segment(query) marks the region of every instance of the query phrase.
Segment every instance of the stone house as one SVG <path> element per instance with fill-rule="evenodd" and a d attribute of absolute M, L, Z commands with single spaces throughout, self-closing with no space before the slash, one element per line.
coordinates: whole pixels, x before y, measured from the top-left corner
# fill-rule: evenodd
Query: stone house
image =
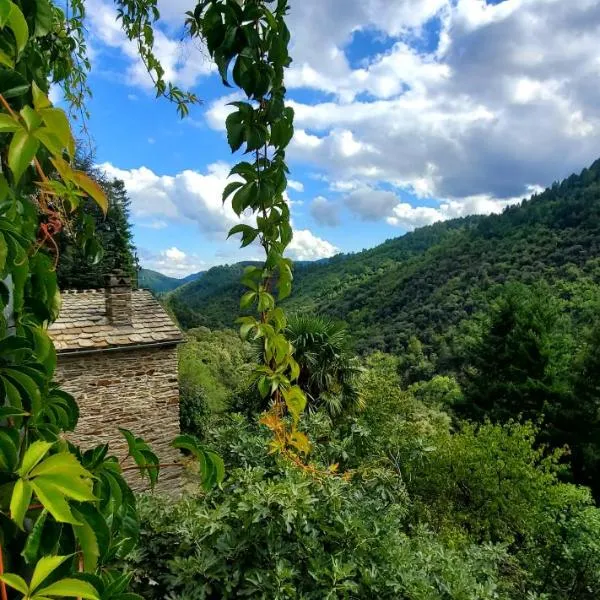
<path fill-rule="evenodd" d="M 79 402 L 80 419 L 72 439 L 85 449 L 108 442 L 112 453 L 119 457 L 127 455 L 127 445 L 117 428 L 125 428 L 147 441 L 163 463 L 169 464 L 180 459 L 180 453 L 169 445 L 179 433 L 179 399 L 177 346 L 182 340 L 182 333 L 148 290 L 133 290 L 128 276 L 108 275 L 105 289 L 64 291 L 59 319 L 48 328 L 58 354 L 55 380 Z M 167 489 L 180 474 L 180 469 L 175 467 L 161 470 L 159 489 Z M 134 489 L 145 489 L 138 473 L 134 471 L 127 476 Z"/>

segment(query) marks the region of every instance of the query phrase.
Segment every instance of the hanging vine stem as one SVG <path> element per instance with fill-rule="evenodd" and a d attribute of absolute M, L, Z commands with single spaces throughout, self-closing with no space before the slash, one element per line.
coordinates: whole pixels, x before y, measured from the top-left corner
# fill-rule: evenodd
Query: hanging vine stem
<path fill-rule="evenodd" d="M 298 385 L 299 367 L 293 356 L 294 349 L 284 334 L 287 322 L 284 310 L 276 303 L 290 295 L 292 286 L 292 261 L 283 254 L 293 238 L 289 207 L 284 197 L 289 170 L 285 161 L 285 151 L 293 135 L 294 109 L 285 106 L 284 72 L 291 62 L 288 49 L 290 35 L 285 20 L 289 7 L 288 0 L 202 0 L 187 15 L 186 25 L 191 36 L 204 39 L 225 86 L 231 87 L 230 76 L 237 87 L 244 92 L 247 100 L 230 103 L 233 108 L 226 121 L 227 139 L 233 153 L 243 148 L 245 154 L 252 157 L 252 162 L 241 161 L 229 172 L 236 180 L 228 184 L 223 193 L 223 202 L 229 201 L 238 216 L 252 212 L 253 224 L 240 224 L 230 229 L 229 236 L 240 234 L 242 248 L 258 241 L 266 255 L 264 265 L 247 267 L 241 281 L 247 289 L 241 300 L 241 310 L 255 309 L 256 315 L 239 318 L 241 337 L 262 341 L 263 362 L 255 369 L 254 378 L 259 392 L 263 398 L 271 398 L 271 409 L 261 420 L 275 434 L 271 443 L 271 451 L 287 453 L 296 458 L 310 451 L 309 439 L 298 429 L 299 419 L 306 406 L 306 397 Z"/>

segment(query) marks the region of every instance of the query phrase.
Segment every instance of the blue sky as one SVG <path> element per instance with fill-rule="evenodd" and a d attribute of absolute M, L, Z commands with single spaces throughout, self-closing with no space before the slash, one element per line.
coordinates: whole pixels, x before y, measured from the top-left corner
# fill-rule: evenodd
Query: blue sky
<path fill-rule="evenodd" d="M 422 225 L 467 214 L 496 212 L 573 171 L 579 170 L 599 156 L 600 9 L 596 0 L 506 0 L 496 3 L 472 0 L 291 0 L 292 66 L 286 80 L 297 116 L 295 138 L 289 150 L 292 184 L 289 190 L 295 236 L 290 252 L 294 258 L 308 260 L 370 247 Z M 235 241 L 225 242 L 227 229 L 236 222 L 233 213 L 219 202 L 229 166 L 235 162 L 226 145 L 223 125 L 231 90 L 224 89 L 199 43 L 181 43 L 179 33 L 184 11 L 194 4 L 186 0 L 158 0 L 163 17 L 156 48 L 171 81 L 196 92 L 204 102 L 183 122 L 167 102 L 155 99 L 147 77 L 115 20 L 114 8 L 108 0 L 88 2 L 89 41 L 93 65 L 90 81 L 93 92 L 90 128 L 96 148 L 96 160 L 108 174 L 124 180 L 131 198 L 135 238 L 143 265 L 175 276 L 259 256 L 256 249 L 239 250 Z"/>

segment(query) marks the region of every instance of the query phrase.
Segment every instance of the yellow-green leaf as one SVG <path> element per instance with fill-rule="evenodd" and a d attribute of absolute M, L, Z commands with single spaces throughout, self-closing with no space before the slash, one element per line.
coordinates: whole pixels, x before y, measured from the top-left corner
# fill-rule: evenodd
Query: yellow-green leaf
<path fill-rule="evenodd" d="M 31 471 L 30 476 L 32 477 L 56 475 L 68 475 L 72 477 L 84 477 L 91 478 L 92 476 L 79 462 L 75 456 L 68 452 L 62 452 L 51 456 Z"/>
<path fill-rule="evenodd" d="M 7 23 L 13 32 L 17 43 L 17 49 L 19 54 L 23 51 L 28 41 L 29 35 L 27 23 L 23 14 L 18 6 L 11 2 L 11 10 L 8 18 Z"/>
<path fill-rule="evenodd" d="M 301 389 L 297 386 L 294 386 L 287 390 L 283 390 L 284 399 L 287 407 L 295 422 L 297 422 L 301 414 L 305 409 L 307 401 L 305 396 Z"/>
<path fill-rule="evenodd" d="M 18 121 L 16 120 L 10 115 L 6 113 L 0 113 L 0 132 L 3 133 L 9 132 L 13 132 L 17 131 L 22 128 Z"/>
<path fill-rule="evenodd" d="M 22 531 L 23 529 L 23 521 L 26 513 L 31 501 L 32 493 L 32 487 L 30 483 L 22 479 L 18 479 L 14 487 L 10 504 L 11 518 Z"/>
<path fill-rule="evenodd" d="M 46 108 L 40 111 L 40 116 L 44 122 L 51 131 L 60 141 L 67 150 L 70 156 L 73 156 L 75 152 L 75 144 L 70 125 L 67 116 L 64 111 L 58 108 Z"/>
<path fill-rule="evenodd" d="M 43 458 L 54 444 L 39 440 L 32 443 L 27 450 L 24 456 L 20 469 L 18 470 L 18 474 L 22 477 L 26 476 Z"/>
<path fill-rule="evenodd" d="M 16 183 L 18 182 L 27 168 L 30 164 L 35 156 L 39 147 L 39 141 L 31 134 L 23 129 L 19 129 L 14 135 L 9 148 L 8 161 Z"/>
<path fill-rule="evenodd" d="M 81 521 L 82 525 L 72 527 L 82 552 L 84 560 L 84 567 L 86 572 L 94 572 L 96 568 L 100 554 L 98 540 L 94 530 L 79 511 L 73 508 L 73 513 L 77 519 Z"/>
<path fill-rule="evenodd" d="M 105 214 L 108 212 L 108 202 L 107 198 L 99 184 L 84 173 L 80 171 L 74 171 L 74 176 L 72 180 L 90 196 L 95 201 Z"/>
<path fill-rule="evenodd" d="M 32 92 L 33 96 L 34 106 L 36 110 L 44 109 L 52 106 L 51 102 L 43 91 L 38 86 L 34 80 L 32 86 Z"/>
<path fill-rule="evenodd" d="M 28 592 L 28 587 L 25 581 L 18 575 L 9 573 L 0 576 L 0 579 L 9 586 L 15 589 L 26 596 L 27 596 Z"/>
<path fill-rule="evenodd" d="M 36 596 L 70 598 L 81 598 L 87 600 L 99 600 L 99 596 L 97 591 L 90 583 L 75 579 L 66 578 L 40 590 L 36 594 Z"/>
<path fill-rule="evenodd" d="M 62 156 L 63 149 L 65 148 L 60 139 L 47 128 L 40 128 L 34 132 L 35 137 L 55 156 L 59 157 Z"/>
<path fill-rule="evenodd" d="M 291 434 L 289 439 L 289 443 L 299 451 L 307 455 L 310 451 L 310 443 L 307 436 L 303 432 L 296 431 Z"/>
<path fill-rule="evenodd" d="M 41 558 L 36 565 L 30 582 L 30 590 L 33 594 L 48 576 L 67 560 L 72 557 L 70 555 L 62 556 L 46 556 Z"/>
<path fill-rule="evenodd" d="M 32 481 L 38 486 L 42 485 L 45 489 L 54 488 L 65 497 L 81 502 L 92 501 L 97 499 L 92 493 L 93 485 L 91 479 L 85 479 L 66 471 L 65 473 L 36 477 Z"/>
<path fill-rule="evenodd" d="M 31 484 L 35 493 L 44 507 L 47 509 L 58 522 L 69 523 L 75 525 L 81 524 L 73 515 L 63 493 L 57 488 L 42 478 L 32 480 Z"/>
<path fill-rule="evenodd" d="M 21 109 L 20 114 L 24 121 L 28 130 L 32 131 L 40 127 L 42 123 L 41 117 L 34 109 L 29 106 L 26 106 Z"/>
<path fill-rule="evenodd" d="M 2 64 L 12 69 L 14 68 L 14 61 L 8 54 L 1 50 L 0 51 L 0 64 Z"/>

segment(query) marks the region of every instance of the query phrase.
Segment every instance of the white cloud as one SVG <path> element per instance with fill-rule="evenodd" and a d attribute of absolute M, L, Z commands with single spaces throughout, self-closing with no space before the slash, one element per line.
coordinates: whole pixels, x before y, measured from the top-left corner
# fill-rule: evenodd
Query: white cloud
<path fill-rule="evenodd" d="M 138 223 L 139 226 L 145 228 L 159 230 L 164 229 L 168 227 L 168 223 L 166 221 L 162 220 L 152 220 L 154 221 L 146 222 L 142 222 Z"/>
<path fill-rule="evenodd" d="M 131 201 L 132 215 L 137 219 L 146 219 L 157 218 L 161 220 L 195 222 L 201 231 L 215 237 L 223 236 L 232 226 L 248 219 L 239 219 L 232 209 L 230 202 L 222 203 L 222 192 L 228 181 L 229 165 L 222 163 L 215 163 L 208 166 L 205 174 L 190 170 L 185 170 L 173 176 L 167 175 L 160 176 L 146 167 L 127 170 L 119 169 L 108 162 L 98 166 L 109 176 L 123 180 Z"/>
<path fill-rule="evenodd" d="M 139 254 L 140 262 L 143 267 L 154 270 L 171 277 L 182 278 L 190 274 L 199 272 L 208 268 L 208 265 L 195 254 L 189 255 L 175 247 L 171 247 L 157 253 L 143 248 L 140 249 Z"/>
<path fill-rule="evenodd" d="M 291 180 L 288 180 L 288 187 L 293 190 L 301 193 L 302 192 L 304 191 L 304 186 L 301 182 L 293 180 L 289 179 Z"/>
<path fill-rule="evenodd" d="M 394 209 L 399 203 L 398 197 L 392 192 L 381 190 L 377 190 L 365 187 L 359 190 L 354 191 L 344 198 L 344 202 L 351 211 L 365 221 L 376 221 L 384 219 L 387 216 L 391 215 Z"/>
<path fill-rule="evenodd" d="M 128 40 L 122 29 L 121 22 L 116 17 L 116 8 L 106 0 L 88 0 L 86 6 L 87 22 L 95 55 L 95 63 L 102 62 L 102 46 L 117 49 L 129 60 L 130 64 L 124 75 L 120 74 L 128 84 L 149 90 L 153 89 L 153 84 L 139 56 L 135 42 Z M 182 41 L 175 33 L 170 37 L 168 31 L 155 27 L 154 53 L 163 67 L 165 80 L 186 88 L 193 87 L 202 77 L 210 74 L 214 69 L 203 46 L 198 41 L 187 38 Z"/>
<path fill-rule="evenodd" d="M 182 251 L 176 247 L 172 247 L 164 251 L 164 256 L 170 260 L 176 261 L 180 261 L 186 258 L 186 254 Z"/>
<path fill-rule="evenodd" d="M 310 206 L 310 213 L 317 223 L 328 226 L 336 226 L 340 224 L 339 207 L 336 203 L 330 201 L 326 198 L 322 196 L 317 196 L 312 202 Z"/>
<path fill-rule="evenodd" d="M 287 254 L 294 260 L 316 260 L 333 256 L 339 252 L 339 249 L 327 241 L 316 236 L 309 230 L 306 229 L 294 231 L 294 237 L 288 248 Z"/>
<path fill-rule="evenodd" d="M 327 100 L 292 102 L 296 112 L 296 135 L 290 147 L 290 158 L 323 170 L 333 190 L 352 192 L 366 187 L 405 190 L 420 198 L 441 199 L 449 207 L 441 215 L 491 212 L 528 193 L 528 184 L 547 185 L 595 161 L 600 145 L 600 53 L 600 6 L 596 0 L 508 0 L 495 4 L 474 0 L 291 0 L 290 24 L 294 62 L 286 82 L 293 98 L 295 88 L 307 88 L 330 94 Z M 377 193 L 377 200 L 385 206 L 365 207 L 355 195 L 349 204 L 361 215 L 376 213 L 403 223 L 428 222 L 436 215 L 427 209 L 416 215 L 406 207 L 390 215 L 391 197 Z M 385 52 L 350 62 L 346 48 L 357 31 L 371 33 L 388 43 Z M 230 96 L 209 106 L 208 123 L 215 128 L 222 128 Z M 431 41 L 431 27 L 426 24 L 434 16 L 441 25 L 439 41 Z M 368 46 L 356 46 L 354 54 Z"/>

